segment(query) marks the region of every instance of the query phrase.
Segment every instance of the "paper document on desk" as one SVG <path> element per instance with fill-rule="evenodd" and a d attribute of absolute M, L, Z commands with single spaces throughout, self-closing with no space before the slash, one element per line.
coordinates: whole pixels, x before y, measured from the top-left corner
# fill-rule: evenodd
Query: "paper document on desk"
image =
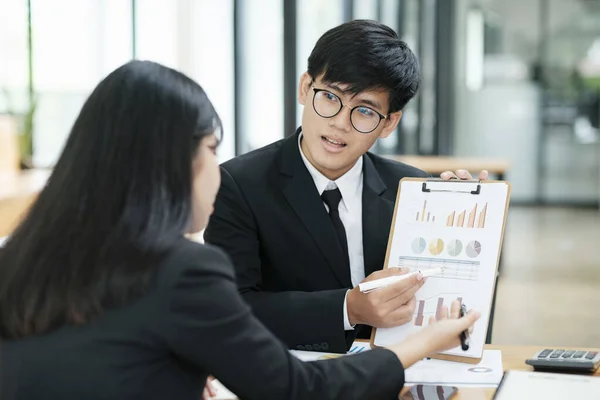
<path fill-rule="evenodd" d="M 340 357 L 340 356 L 358 354 L 370 350 L 370 346 L 368 342 L 354 342 L 349 351 L 345 354 L 334 353 L 320 352 L 306 351 L 294 350 L 290 350 L 290 353 L 299 359 L 306 362 L 311 361 L 323 360 Z"/>
<path fill-rule="evenodd" d="M 212 383 L 214 388 L 216 392 L 216 396 L 212 397 L 211 396 L 211 400 L 237 400 L 238 398 L 237 396 L 230 391 L 221 383 L 218 380 L 214 379 Z"/>
<path fill-rule="evenodd" d="M 484 350 L 481 362 L 477 364 L 471 364 L 458 362 L 433 359 L 427 359 L 418 362 L 406 370 L 405 375 L 406 385 L 424 384 L 445 385 L 460 387 L 497 387 L 503 377 L 502 356 L 500 350 Z"/>
<path fill-rule="evenodd" d="M 556 400 L 560 399 L 595 400 L 600 399 L 600 377 L 538 372 L 528 371 L 516 371 L 507 371 L 507 372 L 496 394 L 495 399 L 502 400 L 514 400 L 535 399 Z"/>

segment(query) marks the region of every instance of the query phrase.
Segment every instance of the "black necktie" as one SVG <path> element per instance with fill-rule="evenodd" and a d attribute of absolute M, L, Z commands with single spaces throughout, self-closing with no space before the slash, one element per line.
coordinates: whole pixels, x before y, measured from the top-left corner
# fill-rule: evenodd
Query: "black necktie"
<path fill-rule="evenodd" d="M 339 188 L 332 190 L 325 190 L 321 196 L 322 200 L 329 207 L 329 214 L 337 235 L 342 251 L 344 259 L 348 268 L 350 267 L 346 232 L 343 224 L 340 218 L 338 209 L 339 203 L 342 198 Z"/>

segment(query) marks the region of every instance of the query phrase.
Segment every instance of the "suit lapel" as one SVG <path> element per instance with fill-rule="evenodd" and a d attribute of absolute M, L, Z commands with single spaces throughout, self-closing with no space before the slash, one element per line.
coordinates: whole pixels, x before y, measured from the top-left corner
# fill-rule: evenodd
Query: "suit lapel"
<path fill-rule="evenodd" d="M 288 138 L 282 148 L 281 173 L 283 175 L 282 190 L 285 197 L 298 216 L 300 220 L 314 240 L 342 287 L 351 287 L 351 282 L 349 266 L 345 265 L 341 247 L 336 237 L 336 233 L 311 176 L 303 162 L 298 147 L 298 137 L 300 130 L 298 130 L 295 135 Z"/>
<path fill-rule="evenodd" d="M 362 201 L 363 213 L 362 217 L 363 229 L 363 245 L 365 272 L 366 276 L 384 267 L 385 257 L 393 213 L 394 203 L 383 196 L 387 188 L 376 169 L 370 157 L 366 155 L 362 157 L 364 162 L 363 171 L 363 196 Z"/>

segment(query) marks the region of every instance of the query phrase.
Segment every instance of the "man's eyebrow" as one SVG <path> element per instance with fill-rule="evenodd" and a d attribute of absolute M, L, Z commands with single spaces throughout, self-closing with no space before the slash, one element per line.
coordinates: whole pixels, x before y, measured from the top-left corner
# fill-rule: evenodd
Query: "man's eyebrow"
<path fill-rule="evenodd" d="M 381 109 L 383 108 L 380 103 L 374 100 L 368 99 L 363 99 L 359 97 L 356 102 L 362 103 L 374 108 Z M 347 89 L 343 89 L 339 86 L 335 84 L 331 83 L 325 83 L 325 85 L 329 88 L 339 92 L 343 94 L 351 94 L 351 91 Z"/>
<path fill-rule="evenodd" d="M 325 83 L 325 85 L 331 89 L 335 90 L 343 94 L 347 94 L 351 92 L 347 89 L 343 89 L 339 86 L 335 84 L 331 83 Z"/>

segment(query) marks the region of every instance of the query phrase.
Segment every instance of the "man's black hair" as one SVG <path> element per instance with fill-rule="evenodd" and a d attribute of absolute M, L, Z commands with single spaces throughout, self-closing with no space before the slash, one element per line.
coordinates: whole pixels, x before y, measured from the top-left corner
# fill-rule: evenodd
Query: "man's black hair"
<path fill-rule="evenodd" d="M 416 95 L 420 81 L 420 70 L 418 60 L 414 54 L 392 29 L 385 25 L 375 21 L 365 20 L 354 20 L 338 26 L 326 32 L 317 42 L 308 59 L 308 73 L 314 79 L 324 74 L 322 80 L 327 83 L 342 83 L 348 85 L 347 92 L 356 94 L 365 90 L 383 89 L 388 92 L 390 101 L 389 112 L 394 112 L 402 109 Z"/>

